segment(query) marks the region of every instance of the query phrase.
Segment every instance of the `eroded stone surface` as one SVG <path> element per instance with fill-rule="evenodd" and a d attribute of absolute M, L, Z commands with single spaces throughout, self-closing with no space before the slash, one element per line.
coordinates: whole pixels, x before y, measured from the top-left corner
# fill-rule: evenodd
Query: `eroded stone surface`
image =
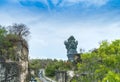
<path fill-rule="evenodd" d="M 18 64 L 17 64 L 14 62 L 15 63 L 11 62 L 7 63 L 3 62 L 0 62 L 0 82 L 20 82 L 19 78 L 20 76 L 19 77 L 20 73 L 19 75 L 20 71 L 18 70 L 20 70 Z"/>

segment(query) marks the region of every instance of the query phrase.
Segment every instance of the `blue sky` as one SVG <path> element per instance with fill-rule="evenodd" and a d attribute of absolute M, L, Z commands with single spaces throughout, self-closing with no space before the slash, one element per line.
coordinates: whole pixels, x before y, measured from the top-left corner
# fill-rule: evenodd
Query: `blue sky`
<path fill-rule="evenodd" d="M 31 36 L 29 40 L 30 53 L 29 54 L 30 58 L 50 58 L 55 59 L 53 58 L 62 59 L 67 59 L 65 45 L 64 47 L 64 42 L 69 36 L 73 35 L 77 39 L 79 43 L 78 48 L 78 53 L 80 48 L 82 48 L 86 50 L 87 51 L 94 48 L 97 48 L 102 40 L 107 40 L 111 41 L 120 38 L 120 0 L 0 0 L 0 15 L 1 21 L 0 19 L 0 24 L 6 26 L 10 25 L 14 23 L 23 23 L 27 25 L 30 29 L 31 33 Z"/>

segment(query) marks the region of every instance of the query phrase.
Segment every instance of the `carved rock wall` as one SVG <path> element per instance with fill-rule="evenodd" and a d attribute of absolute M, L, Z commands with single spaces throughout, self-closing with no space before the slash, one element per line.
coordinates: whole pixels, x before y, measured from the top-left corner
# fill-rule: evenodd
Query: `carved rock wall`
<path fill-rule="evenodd" d="M 0 62 L 0 82 L 20 82 L 20 78 L 19 80 L 20 76 L 19 77 L 20 74 L 20 70 L 18 64 L 14 62 L 4 63 L 6 62 Z"/>
<path fill-rule="evenodd" d="M 10 60 L 1 60 L 4 59 L 0 57 L 0 82 L 27 82 L 28 74 L 28 54 L 29 50 L 28 52 L 28 47 L 29 46 L 25 45 L 24 41 L 18 40 L 20 41 L 13 41 L 14 43 L 14 51 L 15 51 L 14 53 L 16 58 L 14 58 L 18 60 L 13 61 L 9 59 Z"/>

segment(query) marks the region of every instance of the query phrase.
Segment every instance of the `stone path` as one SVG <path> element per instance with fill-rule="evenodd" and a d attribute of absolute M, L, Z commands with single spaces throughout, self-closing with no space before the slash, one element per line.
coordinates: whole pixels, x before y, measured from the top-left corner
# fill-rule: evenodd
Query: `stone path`
<path fill-rule="evenodd" d="M 40 69 L 39 77 L 41 81 L 42 79 L 42 82 L 57 82 L 45 76 L 45 70 L 44 69 Z"/>

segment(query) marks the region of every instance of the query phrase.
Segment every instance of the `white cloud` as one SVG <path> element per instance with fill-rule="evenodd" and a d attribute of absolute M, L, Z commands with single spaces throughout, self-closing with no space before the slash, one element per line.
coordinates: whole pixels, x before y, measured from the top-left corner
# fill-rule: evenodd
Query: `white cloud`
<path fill-rule="evenodd" d="M 17 3 L 20 1 L 18 0 L 8 0 L 8 2 Z"/>
<path fill-rule="evenodd" d="M 52 0 L 53 4 L 57 5 L 56 4 L 60 1 L 58 0 Z"/>
<path fill-rule="evenodd" d="M 120 20 L 116 20 L 117 16 L 115 17 L 109 16 L 107 13 L 105 16 L 101 15 L 103 16 L 86 17 L 89 19 L 84 19 L 84 20 L 79 17 L 78 18 L 77 20 L 72 18 L 73 17 L 66 18 L 59 16 L 61 17 L 52 17 L 44 16 L 41 14 L 34 14 L 29 11 L 19 8 L 21 9 L 16 11 L 13 9 L 6 13 L 5 9 L 1 10 L 0 13 L 0 19 L 1 17 L 0 23 L 3 25 L 10 25 L 15 22 L 20 23 L 25 23 L 31 30 L 31 39 L 29 43 L 30 43 L 30 58 L 54 58 L 63 59 L 67 59 L 65 46 L 64 45 L 64 40 L 66 40 L 70 35 L 74 35 L 75 37 L 79 42 L 78 49 L 79 51 L 79 48 L 83 48 L 86 50 L 92 49 L 93 48 L 98 47 L 98 42 L 99 42 L 106 39 L 108 40 L 112 40 L 119 39 L 120 37 Z M 112 18 L 112 20 L 109 20 L 109 18 Z M 72 2 L 72 0 L 71 1 L 68 2 Z M 114 14 L 113 12 L 112 16 Z M 82 0 L 77 0 L 80 1 Z"/>
<path fill-rule="evenodd" d="M 62 2 L 61 6 L 67 6 L 65 5 L 70 6 L 76 4 L 77 4 L 81 3 L 87 7 L 92 6 L 90 5 L 97 6 L 101 6 L 107 4 L 107 2 L 110 0 L 63 0 L 63 4 Z"/>
<path fill-rule="evenodd" d="M 100 6 L 104 5 L 109 1 L 107 0 L 86 0 L 86 2 L 82 0 L 84 2 L 89 4 L 90 5 Z"/>
<path fill-rule="evenodd" d="M 63 1 L 57 0 L 51 0 L 51 2 L 55 5 L 60 2 L 62 2 L 60 5 L 61 7 L 66 6 L 71 6 L 72 5 L 81 3 L 86 5 L 87 7 L 92 5 L 97 6 L 101 6 L 106 4 L 109 0 L 61 0 Z M 47 0 L 28 0 L 30 1 L 34 1 L 33 2 L 35 1 L 39 1 L 49 6 L 48 7 L 51 5 L 48 5 L 48 2 Z M 11 2 L 15 1 L 13 2 L 22 1 L 28 1 L 26 0 L 14 0 Z"/>
<path fill-rule="evenodd" d="M 83 2 L 96 3 L 101 3 L 102 4 L 107 2 L 109 0 L 67 0 L 65 1 L 77 3 L 79 2 Z"/>
<path fill-rule="evenodd" d="M 99 42 L 106 39 L 109 40 L 119 39 L 120 35 L 119 30 L 120 32 L 120 28 L 118 28 L 120 25 L 120 21 L 107 24 L 103 23 L 102 25 L 96 22 L 88 21 L 85 23 L 84 23 L 85 21 L 78 20 L 73 22 L 60 20 L 58 21 L 57 21 L 54 19 L 50 19 L 38 20 L 38 19 L 38 17 L 27 17 L 27 16 L 24 18 L 32 21 L 36 20 L 35 19 L 39 21 L 36 22 L 38 23 L 30 23 L 27 21 L 26 20 L 22 20 L 23 22 L 27 24 L 27 26 L 31 28 L 31 39 L 29 43 L 30 43 L 30 58 L 54 58 L 63 59 L 67 59 L 65 46 L 64 45 L 64 40 L 66 40 L 70 35 L 74 35 L 75 37 L 79 42 L 78 49 L 79 51 L 79 48 L 84 48 L 85 50 L 89 50 L 93 48 L 98 47 L 98 42 Z M 4 22 L 1 21 L 3 20 L 0 20 L 5 26 L 6 22 L 7 22 L 11 21 L 11 23 L 17 21 L 21 21 L 18 19 L 14 19 L 14 17 L 7 16 L 6 14 L 1 16 L 1 17 L 4 17 Z M 21 17 L 19 18 L 23 18 L 25 17 Z M 8 18 L 5 18 L 6 17 Z"/>
<path fill-rule="evenodd" d="M 46 21 L 40 21 L 40 22 L 35 24 L 35 27 L 37 28 L 32 28 L 32 30 L 31 30 L 33 34 L 31 42 L 32 44 L 30 45 L 34 45 L 34 47 L 30 47 L 32 52 L 31 53 L 32 54 L 39 52 L 41 54 L 38 56 L 45 58 L 49 57 L 50 58 L 54 58 L 67 59 L 65 45 L 64 47 L 64 42 L 70 35 L 74 35 L 76 39 L 77 39 L 79 43 L 78 48 L 78 52 L 79 50 L 79 48 L 84 48 L 86 50 L 90 50 L 90 49 L 98 47 L 100 41 L 105 40 L 112 40 L 119 39 L 120 35 L 119 30 L 120 30 L 119 25 L 120 27 L 120 21 L 116 22 L 116 21 L 111 22 L 113 23 L 98 23 L 97 19 L 96 22 L 91 20 L 92 21 L 80 21 L 80 20 L 73 22 L 68 21 L 68 22 L 60 20 L 58 21 L 51 19 L 53 20 L 46 19 Z M 33 40 L 37 37 L 35 36 L 38 36 L 38 40 L 42 40 L 44 42 L 42 43 L 41 41 L 37 43 L 37 42 Z M 38 55 L 31 55 L 31 57 L 37 57 Z M 36 44 L 33 44 L 34 43 Z M 42 55 L 43 54 L 45 55 Z"/>

